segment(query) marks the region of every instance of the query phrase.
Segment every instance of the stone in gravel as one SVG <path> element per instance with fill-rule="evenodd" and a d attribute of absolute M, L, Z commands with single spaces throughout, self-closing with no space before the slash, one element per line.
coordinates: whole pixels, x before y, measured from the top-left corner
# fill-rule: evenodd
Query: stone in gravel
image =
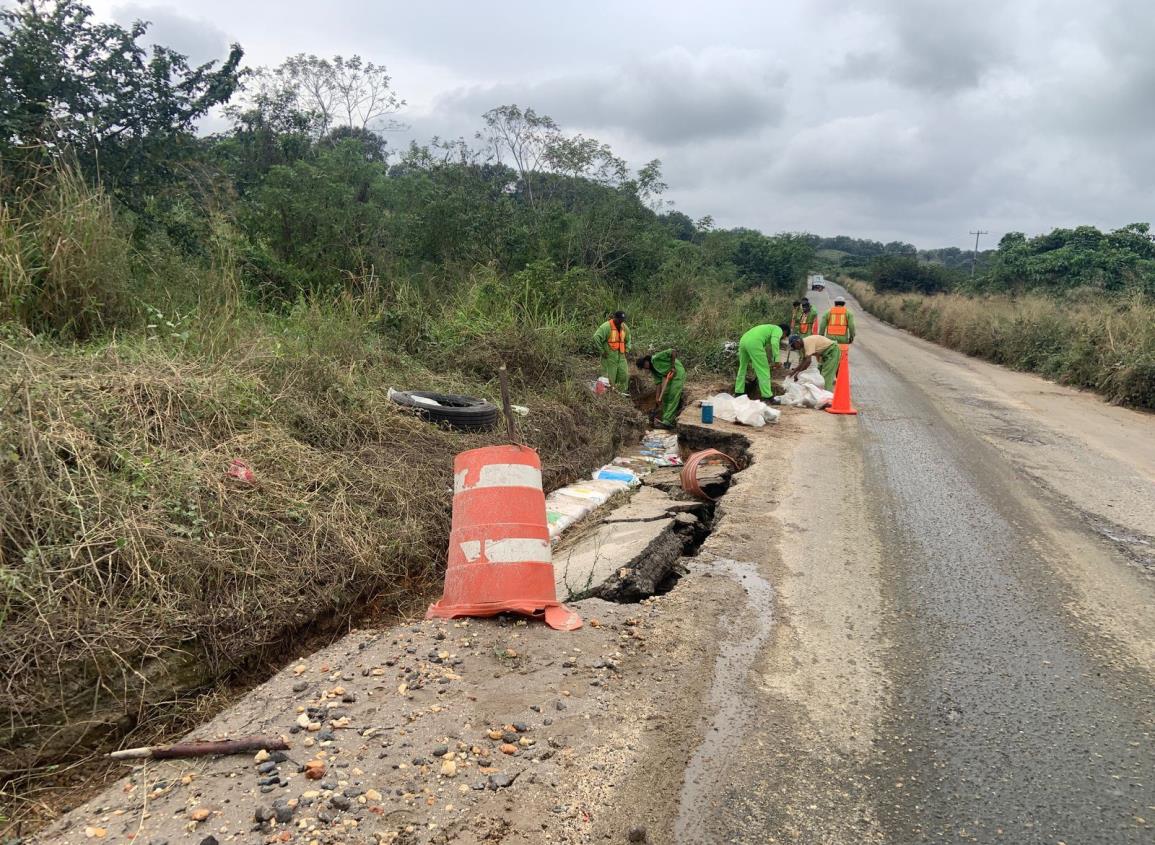
<path fill-rule="evenodd" d="M 444 760 L 441 765 L 440 772 L 443 777 L 452 778 L 456 776 L 457 772 L 457 766 L 455 761 L 451 760 Z"/>
<path fill-rule="evenodd" d="M 318 732 L 317 737 L 318 741 L 334 741 L 336 737 L 332 730 L 325 729 Z"/>
<path fill-rule="evenodd" d="M 365 790 L 358 786 L 351 786 L 343 790 L 343 794 L 350 799 L 356 798 L 365 793 Z"/>
<path fill-rule="evenodd" d="M 258 766 L 258 772 L 262 774 L 268 774 L 276 770 L 277 764 L 270 760 L 260 763 Z"/>
<path fill-rule="evenodd" d="M 498 740 L 502 739 L 503 733 L 499 730 L 494 729 L 487 732 L 487 736 L 492 740 Z"/>
<path fill-rule="evenodd" d="M 448 753 L 449 749 L 448 745 L 441 744 L 435 747 L 432 751 L 432 755 L 435 757 L 443 757 Z"/>
<path fill-rule="evenodd" d="M 534 712 L 539 713 L 540 713 L 541 709 L 540 705 L 533 704 L 528 707 Z"/>
<path fill-rule="evenodd" d="M 351 693 L 347 693 L 342 696 L 342 702 L 348 704 L 355 703 L 357 699 L 355 694 Z"/>
<path fill-rule="evenodd" d="M 189 812 L 188 816 L 192 821 L 199 822 L 206 820 L 211 814 L 211 810 L 206 807 L 197 807 Z"/>
<path fill-rule="evenodd" d="M 276 790 L 276 785 L 270 785 L 266 784 L 261 786 L 259 791 L 263 794 L 267 794 L 271 793 Z"/>
<path fill-rule="evenodd" d="M 555 701 L 555 707 L 557 711 L 565 711 L 567 708 L 567 703 L 561 700 Z"/>
<path fill-rule="evenodd" d="M 506 743 L 516 743 L 519 738 L 516 732 L 510 731 L 502 734 L 501 739 Z"/>
<path fill-rule="evenodd" d="M 630 828 L 627 838 L 629 843 L 645 843 L 648 841 L 647 836 L 647 829 L 643 826 L 635 826 Z"/>
<path fill-rule="evenodd" d="M 548 727 L 552 725 L 553 723 L 553 719 L 548 717 L 547 717 L 543 719 L 543 725 Z"/>
<path fill-rule="evenodd" d="M 202 839 L 199 845 L 219 845 L 219 840 L 214 836 L 210 835 Z"/>
<path fill-rule="evenodd" d="M 272 753 L 272 755 L 268 758 L 273 762 L 278 764 L 288 760 L 288 757 L 286 753 L 282 751 L 277 751 Z"/>
<path fill-rule="evenodd" d="M 516 745 L 509 743 L 504 743 L 499 746 L 499 750 L 504 754 L 511 755 L 516 753 L 518 749 Z"/>
<path fill-rule="evenodd" d="M 265 749 L 260 749 L 256 754 L 253 761 L 259 764 L 263 763 L 269 760 L 270 756 L 269 752 Z"/>
<path fill-rule="evenodd" d="M 369 789 L 364 793 L 366 798 L 370 801 L 374 801 L 378 802 L 382 800 L 382 794 L 378 790 L 374 789 Z"/>
<path fill-rule="evenodd" d="M 517 722 L 512 725 L 515 731 L 520 732 L 526 732 L 529 730 L 529 726 L 526 723 Z"/>
<path fill-rule="evenodd" d="M 305 765 L 305 775 L 307 779 L 314 780 L 320 780 L 324 777 L 326 769 L 325 764 L 322 760 L 316 759 L 308 761 Z"/>
<path fill-rule="evenodd" d="M 490 788 L 496 791 L 497 789 L 506 788 L 512 785 L 515 776 L 511 776 L 506 773 L 496 773 L 489 776 L 488 781 Z"/>
<path fill-rule="evenodd" d="M 274 785 L 280 783 L 280 776 L 275 774 L 270 776 L 262 778 L 258 780 L 258 785 L 261 786 Z"/>
<path fill-rule="evenodd" d="M 297 693 L 303 692 L 308 689 L 309 685 L 307 681 L 299 681 L 293 685 L 292 690 Z"/>
<path fill-rule="evenodd" d="M 274 817 L 274 811 L 270 808 L 260 804 L 254 811 L 254 820 L 257 822 L 262 824 L 270 820 Z"/>
<path fill-rule="evenodd" d="M 329 802 L 332 807 L 339 810 L 347 810 L 351 807 L 351 803 L 350 799 L 342 795 L 333 795 Z"/>
<path fill-rule="evenodd" d="M 332 791 L 336 790 L 338 785 L 336 781 L 324 781 L 320 784 L 322 789 Z"/>

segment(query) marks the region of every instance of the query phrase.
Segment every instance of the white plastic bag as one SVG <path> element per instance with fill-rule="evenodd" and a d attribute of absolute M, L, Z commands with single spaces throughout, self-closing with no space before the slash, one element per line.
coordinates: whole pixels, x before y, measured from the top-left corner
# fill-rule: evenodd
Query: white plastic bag
<path fill-rule="evenodd" d="M 810 384 L 820 388 L 825 388 L 825 381 L 819 369 L 817 359 L 812 357 L 811 362 L 808 368 L 797 376 L 797 382 L 800 384 Z"/>
<path fill-rule="evenodd" d="M 767 423 L 762 411 L 763 403 L 752 400 L 746 396 L 739 396 L 734 401 L 736 422 L 753 427 L 762 427 Z"/>
<path fill-rule="evenodd" d="M 781 415 L 781 411 L 767 405 L 763 405 L 763 417 L 767 423 L 776 423 Z"/>
<path fill-rule="evenodd" d="M 825 390 L 823 387 L 817 387 L 812 384 L 804 384 L 802 387 L 804 398 L 804 403 L 806 407 L 820 409 L 831 403 L 833 399 L 833 393 Z"/>
<path fill-rule="evenodd" d="M 802 407 L 805 402 L 805 395 L 802 384 L 788 378 L 784 383 L 784 393 L 778 399 L 780 405 L 794 407 Z"/>
<path fill-rule="evenodd" d="M 714 406 L 714 418 L 726 422 L 736 422 L 735 398 L 726 393 L 720 393 L 706 400 Z"/>

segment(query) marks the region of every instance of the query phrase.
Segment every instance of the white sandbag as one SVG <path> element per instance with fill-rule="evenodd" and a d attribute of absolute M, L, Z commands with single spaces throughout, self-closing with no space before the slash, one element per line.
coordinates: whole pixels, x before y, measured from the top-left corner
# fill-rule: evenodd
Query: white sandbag
<path fill-rule="evenodd" d="M 706 401 L 714 406 L 714 418 L 726 422 L 736 422 L 735 398 L 729 394 L 725 393 L 719 393 Z"/>
<path fill-rule="evenodd" d="M 763 403 L 752 400 L 746 395 L 735 397 L 734 402 L 736 421 L 741 424 L 753 427 L 761 427 L 765 425 L 766 421 L 762 411 Z"/>
<path fill-rule="evenodd" d="M 793 380 L 788 379 L 784 383 L 784 393 L 777 398 L 780 405 L 792 407 L 802 407 L 805 402 L 805 394 L 802 385 Z"/>
<path fill-rule="evenodd" d="M 771 407 L 767 405 L 763 405 L 763 414 L 764 418 L 767 423 L 776 423 L 781 415 L 781 411 L 776 408 Z"/>
<path fill-rule="evenodd" d="M 603 467 L 593 473 L 593 478 L 596 480 L 618 481 L 632 487 L 641 484 L 640 480 L 632 470 L 622 466 L 611 464 Z"/>
<path fill-rule="evenodd" d="M 802 388 L 804 396 L 804 406 L 818 409 L 822 408 L 831 403 L 833 399 L 833 393 L 822 388 L 809 384 L 804 384 Z"/>
<path fill-rule="evenodd" d="M 817 359 L 812 357 L 811 362 L 808 368 L 797 376 L 797 382 L 800 384 L 810 384 L 822 389 L 825 387 L 825 381 L 819 369 Z"/>

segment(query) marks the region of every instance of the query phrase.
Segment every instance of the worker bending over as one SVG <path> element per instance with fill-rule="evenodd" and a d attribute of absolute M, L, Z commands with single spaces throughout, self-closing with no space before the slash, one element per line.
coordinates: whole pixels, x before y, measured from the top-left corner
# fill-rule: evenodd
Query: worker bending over
<path fill-rule="evenodd" d="M 771 364 L 779 361 L 779 349 L 783 336 L 789 334 L 789 324 L 763 324 L 752 328 L 742 335 L 739 342 L 739 364 L 735 387 L 735 395 L 746 393 L 747 369 L 752 367 L 757 378 L 760 394 L 763 399 L 769 399 L 773 395 L 771 383 Z"/>
<path fill-rule="evenodd" d="M 650 373 L 658 385 L 657 406 L 650 417 L 658 417 L 663 426 L 672 427 L 676 424 L 685 382 L 685 369 L 672 349 L 668 349 L 638 358 L 636 364 L 639 369 Z"/>
<path fill-rule="evenodd" d="M 629 387 L 628 353 L 631 349 L 631 339 L 629 329 L 625 322 L 626 314 L 622 311 L 617 311 L 595 331 L 594 339 L 601 356 L 603 373 L 609 380 L 614 388 L 622 393 L 628 393 Z"/>
<path fill-rule="evenodd" d="M 791 371 L 790 376 L 794 378 L 810 366 L 811 361 L 816 355 L 819 360 L 819 369 L 824 380 L 824 388 L 832 392 L 842 355 L 842 349 L 839 343 L 821 335 L 811 335 L 804 338 L 798 335 L 794 335 L 789 338 L 789 345 L 791 349 L 800 351 L 801 358 L 797 366 Z"/>
<path fill-rule="evenodd" d="M 849 344 L 853 342 L 855 334 L 855 326 L 853 314 L 847 310 L 844 297 L 836 296 L 834 300 L 834 306 L 822 317 L 818 333 L 841 344 Z"/>

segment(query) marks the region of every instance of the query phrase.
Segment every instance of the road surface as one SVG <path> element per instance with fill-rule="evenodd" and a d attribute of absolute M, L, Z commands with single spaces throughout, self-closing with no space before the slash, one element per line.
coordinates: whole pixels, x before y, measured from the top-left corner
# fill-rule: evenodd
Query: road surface
<path fill-rule="evenodd" d="M 731 734 L 726 769 L 682 804 L 677 830 L 679 842 L 920 843 L 925 842 L 1152 843 L 1155 835 L 1155 417 L 1107 406 L 1096 398 L 961 356 L 884 325 L 855 308 L 860 340 L 852 346 L 853 397 L 859 417 L 810 414 L 784 473 L 790 486 L 772 514 L 781 527 L 776 548 L 761 563 L 776 595 L 770 607 L 778 628 L 754 662 L 742 705 L 756 717 Z M 811 293 L 820 311 L 828 307 L 824 295 Z"/>

